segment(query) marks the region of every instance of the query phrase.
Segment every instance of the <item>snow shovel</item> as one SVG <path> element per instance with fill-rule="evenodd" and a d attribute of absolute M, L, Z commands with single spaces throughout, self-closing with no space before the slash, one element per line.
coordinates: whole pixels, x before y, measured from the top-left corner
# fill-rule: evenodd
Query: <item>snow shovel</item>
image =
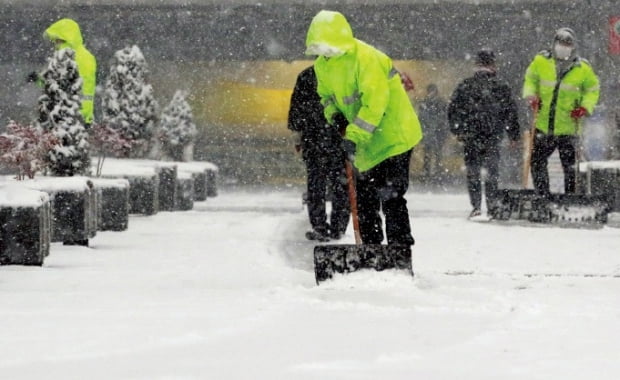
<path fill-rule="evenodd" d="M 373 268 L 378 271 L 386 269 L 405 269 L 413 274 L 411 260 L 411 251 L 409 246 L 370 244 L 362 244 L 357 211 L 357 203 L 352 164 L 346 159 L 345 165 L 352 220 L 355 238 L 355 244 L 331 244 L 314 246 L 314 256 L 315 276 L 317 284 L 325 280 L 332 278 L 334 273 L 347 273 L 356 271 L 360 269 L 369 269 Z"/>

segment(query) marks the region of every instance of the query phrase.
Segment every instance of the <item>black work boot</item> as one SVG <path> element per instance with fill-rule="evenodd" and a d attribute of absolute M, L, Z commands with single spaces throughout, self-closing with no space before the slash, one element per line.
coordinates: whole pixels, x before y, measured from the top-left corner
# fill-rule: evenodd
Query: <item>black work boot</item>
<path fill-rule="evenodd" d="M 324 232 L 316 230 L 310 230 L 312 231 L 307 231 L 305 235 L 308 240 L 315 240 L 321 242 L 327 242 L 331 239 L 330 238 L 326 232 Z"/>

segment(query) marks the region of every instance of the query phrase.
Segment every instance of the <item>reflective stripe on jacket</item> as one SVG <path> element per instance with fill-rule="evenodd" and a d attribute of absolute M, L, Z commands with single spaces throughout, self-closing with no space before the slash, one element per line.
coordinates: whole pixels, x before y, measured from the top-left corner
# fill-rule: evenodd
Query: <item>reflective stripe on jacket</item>
<path fill-rule="evenodd" d="M 96 81 L 96 58 L 85 48 L 79 26 L 74 20 L 65 18 L 60 20 L 53 24 L 45 31 L 44 36 L 51 41 L 60 40 L 66 41 L 64 44 L 55 46 L 57 49 L 70 48 L 75 51 L 75 57 L 79 74 L 83 82 L 82 87 L 81 112 L 85 123 L 92 124 L 93 120 L 93 109 Z"/>
<path fill-rule="evenodd" d="M 576 58 L 559 84 L 556 72 L 556 62 L 550 52 L 544 52 L 537 55 L 529 66 L 526 72 L 523 90 L 523 98 L 535 95 L 540 97 L 542 104 L 536 122 L 536 128 L 545 133 L 549 133 L 549 126 L 552 104 L 555 109 L 553 129 L 553 135 L 576 135 L 576 122 L 570 116 L 571 111 L 580 106 L 585 108 L 591 115 L 599 97 L 599 81 L 592 68 L 586 60 L 580 58 Z M 557 86 L 557 98 L 554 103 L 554 92 Z"/>
<path fill-rule="evenodd" d="M 321 11 L 313 20 L 308 31 L 306 45 L 322 44 L 337 48 L 345 54 L 330 58 L 319 56 L 315 62 L 315 70 L 318 81 L 318 92 L 325 110 L 326 119 L 332 123 L 335 112 L 341 112 L 348 121 L 345 137 L 356 144 L 355 166 L 361 171 L 367 171 L 386 159 L 408 151 L 422 139 L 422 131 L 417 116 L 403 87 L 398 72 L 393 68 L 391 58 L 368 44 L 354 38 L 350 26 L 344 17 L 338 12 Z"/>

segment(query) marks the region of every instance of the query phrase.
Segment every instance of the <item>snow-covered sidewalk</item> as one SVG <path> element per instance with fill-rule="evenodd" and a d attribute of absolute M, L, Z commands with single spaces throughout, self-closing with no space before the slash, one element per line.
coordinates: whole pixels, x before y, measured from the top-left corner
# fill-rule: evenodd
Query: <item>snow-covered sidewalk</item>
<path fill-rule="evenodd" d="M 315 286 L 311 243 L 302 239 L 308 224 L 299 189 L 275 191 L 221 189 L 219 197 L 197 203 L 193 211 L 131 217 L 128 232 L 98 232 L 88 248 L 53 244 L 43 267 L 0 266 L 0 377 L 10 379 L 381 379 L 618 379 L 620 368 L 620 229 L 588 230 L 507 226 L 466 222 L 469 206 L 465 195 L 410 193 L 408 197 L 416 242 L 413 259 L 415 278 L 394 271 L 353 273 Z M 353 242 L 351 229 L 342 243 Z"/>

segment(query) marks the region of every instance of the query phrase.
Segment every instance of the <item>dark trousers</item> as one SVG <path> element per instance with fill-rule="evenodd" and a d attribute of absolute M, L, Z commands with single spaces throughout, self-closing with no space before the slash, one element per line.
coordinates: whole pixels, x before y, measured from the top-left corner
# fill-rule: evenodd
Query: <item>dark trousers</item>
<path fill-rule="evenodd" d="M 484 184 L 487 210 L 492 212 L 496 206 L 498 185 L 500 155 L 499 154 L 499 141 L 487 140 L 483 141 L 478 141 L 466 142 L 464 145 L 464 160 L 466 167 L 467 185 L 470 201 L 473 208 L 481 209 L 482 193 L 481 168 L 486 168 L 487 176 Z"/>
<path fill-rule="evenodd" d="M 350 213 L 350 207 L 347 189 L 346 176 L 344 165 L 344 154 L 336 156 L 333 152 L 323 154 L 314 154 L 306 159 L 307 177 L 307 201 L 310 224 L 315 231 L 326 234 L 330 231 L 336 231 L 343 235 L 347 227 Z M 331 205 L 332 207 L 329 224 L 327 221 L 326 206 L 326 193 L 329 191 L 331 195 Z"/>
<path fill-rule="evenodd" d="M 413 245 L 414 241 L 411 231 L 407 201 L 403 198 L 409 186 L 409 164 L 412 151 L 410 150 L 402 154 L 387 159 L 368 171 L 357 175 L 356 191 L 358 204 L 358 212 L 361 236 L 363 244 L 380 244 L 384 238 L 380 214 L 381 208 L 385 216 L 386 232 L 388 244 L 394 244 Z"/>
<path fill-rule="evenodd" d="M 538 194 L 547 195 L 550 193 L 548 168 L 548 159 L 557 147 L 558 149 L 564 175 L 564 183 L 565 193 L 575 193 L 575 184 L 576 136 L 557 136 L 547 135 L 537 130 L 535 135 L 531 160 L 531 172 L 535 189 Z"/>

